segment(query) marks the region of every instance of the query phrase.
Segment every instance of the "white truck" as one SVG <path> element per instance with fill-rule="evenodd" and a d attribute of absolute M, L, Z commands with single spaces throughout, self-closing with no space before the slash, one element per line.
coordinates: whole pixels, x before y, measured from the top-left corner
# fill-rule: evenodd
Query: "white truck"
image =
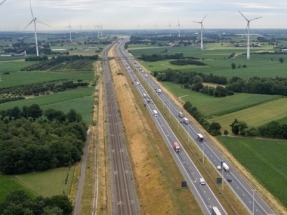
<path fill-rule="evenodd" d="M 222 164 L 222 169 L 223 167 L 224 171 L 229 171 L 229 167 L 224 161 Z"/>

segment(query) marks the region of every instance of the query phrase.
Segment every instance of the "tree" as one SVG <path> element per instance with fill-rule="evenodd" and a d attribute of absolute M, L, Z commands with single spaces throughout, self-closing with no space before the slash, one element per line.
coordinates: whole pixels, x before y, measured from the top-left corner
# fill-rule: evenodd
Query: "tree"
<path fill-rule="evenodd" d="M 228 135 L 228 131 L 226 130 L 224 130 L 224 135 L 227 136 Z"/>
<path fill-rule="evenodd" d="M 284 62 L 284 60 L 281 56 L 281 58 L 279 58 L 279 62 L 282 63 Z"/>
<path fill-rule="evenodd" d="M 230 126 L 231 126 L 232 133 L 235 135 L 245 135 L 245 131 L 248 127 L 246 123 L 241 121 L 239 121 L 236 119 L 235 119 Z"/>
<path fill-rule="evenodd" d="M 231 66 L 232 69 L 235 69 L 236 68 L 236 64 L 234 63 L 232 63 Z"/>

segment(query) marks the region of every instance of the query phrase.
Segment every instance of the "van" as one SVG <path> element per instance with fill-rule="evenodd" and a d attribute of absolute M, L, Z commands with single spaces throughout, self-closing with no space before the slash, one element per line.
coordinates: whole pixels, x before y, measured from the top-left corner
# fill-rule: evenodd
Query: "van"
<path fill-rule="evenodd" d="M 157 110 L 153 110 L 153 114 L 156 118 L 158 115 L 158 114 Z"/>
<path fill-rule="evenodd" d="M 183 120 L 183 121 L 187 126 L 189 122 L 188 118 L 184 117 Z"/>
<path fill-rule="evenodd" d="M 205 181 L 204 178 L 201 177 L 200 180 L 199 180 L 201 185 L 205 185 Z"/>
<path fill-rule="evenodd" d="M 197 137 L 199 141 L 203 141 L 204 138 L 202 134 L 198 133 L 197 136 Z"/>

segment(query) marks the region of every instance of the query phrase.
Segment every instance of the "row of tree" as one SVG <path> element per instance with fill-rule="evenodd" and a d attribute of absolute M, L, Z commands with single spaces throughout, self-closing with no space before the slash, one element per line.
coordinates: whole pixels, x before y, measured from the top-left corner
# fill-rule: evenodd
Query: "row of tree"
<path fill-rule="evenodd" d="M 0 132 L 0 171 L 6 174 L 19 174 L 34 171 L 40 171 L 63 166 L 69 166 L 81 159 L 82 149 L 86 139 L 86 134 L 87 128 L 80 115 L 73 110 L 70 110 L 67 114 L 53 109 L 49 109 L 44 112 L 40 109 L 38 105 L 32 105 L 29 107 L 23 107 L 22 110 L 17 107 L 4 111 L 1 111 Z"/>
<path fill-rule="evenodd" d="M 185 102 L 184 106 L 183 106 L 185 110 L 195 118 L 210 134 L 214 136 L 221 135 L 221 130 L 220 132 L 221 126 L 219 123 L 215 122 L 209 123 L 196 107 L 192 106 L 192 104 L 188 101 L 186 102 Z"/>
<path fill-rule="evenodd" d="M 73 211 L 73 207 L 67 196 L 63 195 L 59 195 L 45 198 L 40 196 L 35 198 L 28 195 L 22 191 L 16 191 L 9 194 L 1 204 L 0 202 L 0 214 L 3 215 L 60 215 L 71 215 Z"/>
<path fill-rule="evenodd" d="M 151 62 L 164 60 L 169 59 L 183 59 L 184 57 L 182 53 L 178 53 L 174 54 L 156 54 L 148 55 L 142 54 L 140 58 L 140 59 L 144 61 L 148 61 Z"/>
<path fill-rule="evenodd" d="M 287 94 L 287 78 L 279 78 L 281 77 L 271 78 L 255 77 L 251 78 L 248 80 L 244 80 L 239 77 L 232 77 L 226 87 L 229 90 L 234 91 L 232 92 L 245 93 L 263 94 L 276 95 L 282 95 L 286 96 Z"/>
<path fill-rule="evenodd" d="M 206 64 L 198 60 L 190 59 L 179 59 L 175 60 L 169 61 L 170 64 L 181 66 L 186 65 L 194 65 L 201 66 L 205 66 Z"/>

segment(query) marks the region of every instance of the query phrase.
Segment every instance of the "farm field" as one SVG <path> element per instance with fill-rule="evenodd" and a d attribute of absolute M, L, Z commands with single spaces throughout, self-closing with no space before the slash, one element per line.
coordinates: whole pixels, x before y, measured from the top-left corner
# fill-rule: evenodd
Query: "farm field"
<path fill-rule="evenodd" d="M 91 121 L 91 113 L 93 105 L 93 100 L 92 95 L 93 91 L 93 87 L 88 87 L 84 88 L 80 88 L 57 93 L 48 95 L 35 97 L 30 99 L 21 100 L 5 103 L 0 104 L 0 110 L 5 110 L 16 106 L 20 107 L 25 106 L 29 106 L 33 104 L 38 104 L 41 108 L 45 109 L 52 108 L 66 112 L 71 109 L 73 109 L 80 113 L 85 121 L 85 122 L 90 123 Z"/>
<path fill-rule="evenodd" d="M 200 93 L 192 91 L 187 89 L 181 88 L 181 86 L 177 84 L 166 82 L 162 82 L 163 85 L 177 97 L 184 101 L 190 101 L 192 105 L 198 108 L 201 113 L 210 118 L 214 116 L 219 116 L 223 115 L 237 111 L 269 101 L 279 98 L 281 96 L 271 95 L 245 94 L 243 93 L 225 97 L 212 97 L 205 94 Z"/>
<path fill-rule="evenodd" d="M 41 195 L 45 197 L 49 197 L 55 195 L 69 194 L 70 190 L 71 183 L 73 175 L 74 167 L 68 168 L 70 167 L 63 167 L 61 168 L 60 168 L 49 170 L 42 172 L 36 172 L 25 174 L 20 175 L 16 175 L 15 178 L 26 188 L 32 191 L 37 195 Z"/>
<path fill-rule="evenodd" d="M 9 193 L 14 191 L 23 190 L 27 193 L 33 195 L 33 192 L 29 189 L 23 186 L 22 185 L 17 179 L 13 176 L 4 175 L 0 174 L 0 202 L 2 202 Z"/>
<path fill-rule="evenodd" d="M 24 59 L 10 60 L 9 60 L 5 58 L 5 62 L 3 58 L 1 59 L 0 57 L 0 74 L 2 75 L 3 72 L 11 72 L 18 71 L 22 68 L 30 65 L 35 64 L 35 62 L 25 62 L 25 60 Z"/>
<path fill-rule="evenodd" d="M 212 118 L 210 121 L 214 121 L 220 123 L 222 127 L 222 131 L 227 129 L 230 133 L 231 131 L 230 126 L 229 126 L 234 120 L 235 119 L 246 122 L 248 126 L 252 126 L 257 127 L 268 123 L 269 122 L 273 121 L 277 121 L 281 119 L 285 119 L 286 122 L 287 111 L 286 106 L 287 108 L 287 98 L 283 97 L 275 100 L 270 101 L 248 108 L 238 111 L 224 115 Z"/>
<path fill-rule="evenodd" d="M 287 141 L 275 140 L 266 140 L 247 138 L 236 138 L 219 136 L 218 138 L 240 163 L 246 167 L 257 179 L 263 185 L 275 196 L 280 200 L 285 207 L 287 207 L 287 200 L 286 196 L 287 190 L 286 184 L 287 178 L 287 159 L 286 155 L 287 147 Z"/>
<path fill-rule="evenodd" d="M 219 47 L 216 45 L 210 45 L 207 49 L 202 51 L 196 48 L 190 47 L 171 47 L 143 48 L 141 49 L 137 46 L 134 50 L 132 46 L 128 48 L 134 56 L 139 57 L 143 54 L 149 55 L 156 54 L 168 54 L 183 53 L 184 56 L 201 58 L 203 63 L 204 63 L 208 66 L 177 66 L 170 64 L 168 60 L 153 62 L 146 62 L 140 61 L 149 71 L 161 71 L 170 68 L 182 71 L 192 71 L 206 73 L 212 73 L 215 75 L 224 76 L 229 79 L 236 76 L 246 79 L 256 76 L 261 77 L 287 77 L 285 70 L 286 67 L 284 63 L 279 63 L 279 58 L 287 56 L 283 54 L 251 54 L 251 60 L 246 60 L 245 48 L 226 47 Z M 272 46 L 265 46 L 267 47 L 256 48 L 252 48 L 253 51 L 272 51 Z M 237 68 L 240 64 L 241 68 L 231 69 L 231 63 L 235 63 Z M 233 52 L 237 56 L 233 59 L 227 59 Z M 243 64 L 247 66 L 246 68 L 242 68 Z"/>
<path fill-rule="evenodd" d="M 11 72 L 10 74 L 1 76 L 2 81 L 0 83 L 0 87 L 2 88 L 15 86 L 28 84 L 42 82 L 54 80 L 66 79 L 67 80 L 92 80 L 93 76 L 92 72 L 88 74 L 86 73 L 79 73 L 49 72 L 36 72 L 34 71 L 30 72 L 26 72 L 20 71 L 18 72 Z"/>

